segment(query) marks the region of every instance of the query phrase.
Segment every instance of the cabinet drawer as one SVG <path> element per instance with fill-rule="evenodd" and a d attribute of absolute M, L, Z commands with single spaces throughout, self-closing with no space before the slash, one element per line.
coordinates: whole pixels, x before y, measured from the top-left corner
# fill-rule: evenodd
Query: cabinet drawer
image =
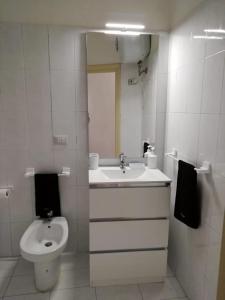
<path fill-rule="evenodd" d="M 97 189 L 90 189 L 90 219 L 113 218 L 152 218 L 169 217 L 169 211 L 170 187 L 152 187 L 148 188 L 119 188 Z"/>
<path fill-rule="evenodd" d="M 148 220 L 126 221 L 102 222 L 90 222 L 90 251 L 98 251 L 137 249 L 165 248 L 168 244 L 168 237 L 169 221 L 165 219 L 166 220 Z"/>
<path fill-rule="evenodd" d="M 113 284 L 128 284 L 146 282 L 157 282 L 162 281 L 164 276 L 166 275 L 167 257 L 167 250 L 159 250 L 155 251 L 126 252 L 112 253 L 90 254 L 90 280 L 92 286 L 108 285 Z"/>

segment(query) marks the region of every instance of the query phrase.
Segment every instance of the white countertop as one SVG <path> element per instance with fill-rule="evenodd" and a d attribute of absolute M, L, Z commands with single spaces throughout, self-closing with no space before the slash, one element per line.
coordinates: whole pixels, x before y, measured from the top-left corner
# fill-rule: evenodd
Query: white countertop
<path fill-rule="evenodd" d="M 156 186 L 167 185 L 171 183 L 171 179 L 169 178 L 162 172 L 158 169 L 150 169 L 146 167 L 144 168 L 134 168 L 126 167 L 125 173 L 118 167 L 100 167 L 96 170 L 89 170 L 89 183 L 90 187 L 127 187 L 132 186 L 130 187 L 137 186 Z"/>

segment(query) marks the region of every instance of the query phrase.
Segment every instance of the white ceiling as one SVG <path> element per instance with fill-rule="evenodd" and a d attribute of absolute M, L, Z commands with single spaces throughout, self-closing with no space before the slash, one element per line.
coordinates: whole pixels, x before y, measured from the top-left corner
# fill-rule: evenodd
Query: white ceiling
<path fill-rule="evenodd" d="M 0 21 L 49 24 L 55 24 L 74 25 L 89 28 L 98 29 L 102 29 L 105 23 L 110 21 L 119 22 L 142 23 L 146 25 L 146 29 L 150 31 L 167 31 L 172 27 L 170 26 L 182 18 L 202 0 L 0 0 Z"/>

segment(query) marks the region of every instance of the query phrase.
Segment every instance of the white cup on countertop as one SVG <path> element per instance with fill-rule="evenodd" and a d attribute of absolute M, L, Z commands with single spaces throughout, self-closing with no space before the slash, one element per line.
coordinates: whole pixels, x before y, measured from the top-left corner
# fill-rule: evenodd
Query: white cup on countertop
<path fill-rule="evenodd" d="M 89 153 L 89 168 L 90 170 L 94 170 L 98 169 L 99 161 L 99 154 L 97 153 Z"/>

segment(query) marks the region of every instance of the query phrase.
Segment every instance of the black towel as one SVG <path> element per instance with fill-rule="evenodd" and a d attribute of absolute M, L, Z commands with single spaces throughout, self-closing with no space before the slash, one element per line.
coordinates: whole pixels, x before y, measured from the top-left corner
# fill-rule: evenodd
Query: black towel
<path fill-rule="evenodd" d="M 200 225 L 200 200 L 198 196 L 197 187 L 197 174 L 195 170 L 193 165 L 187 163 L 179 159 L 178 165 L 179 164 L 178 172 L 177 185 L 175 204 L 174 216 L 179 220 L 188 226 L 197 229 Z"/>
<path fill-rule="evenodd" d="M 48 212 L 52 211 L 54 217 L 57 216 L 61 216 L 60 201 L 59 192 L 58 179 L 58 175 L 56 174 L 35 174 L 35 199 L 36 215 L 42 217 L 40 218 L 44 218 L 48 217 Z"/>

